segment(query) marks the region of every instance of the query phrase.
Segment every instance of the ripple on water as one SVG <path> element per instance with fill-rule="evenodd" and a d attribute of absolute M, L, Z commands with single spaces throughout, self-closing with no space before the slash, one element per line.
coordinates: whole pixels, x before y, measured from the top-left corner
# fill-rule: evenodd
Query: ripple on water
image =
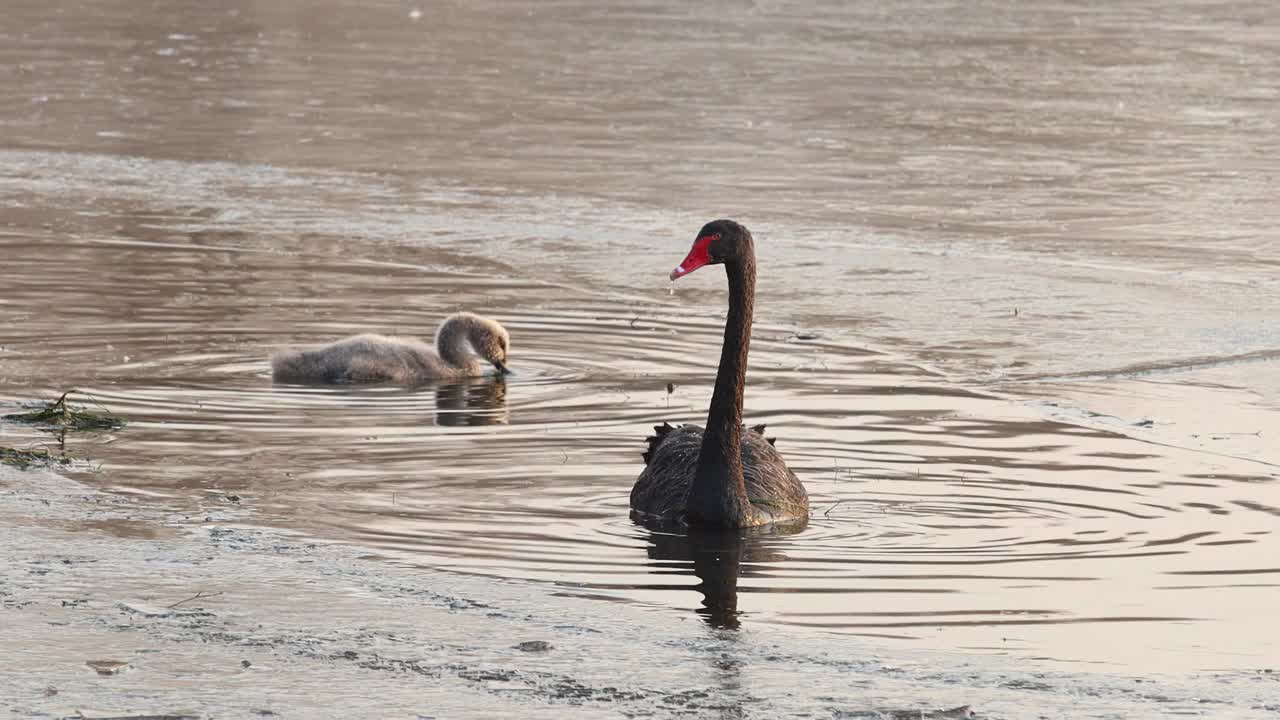
<path fill-rule="evenodd" d="M 193 509 L 235 496 L 267 520 L 369 545 L 396 561 L 451 571 L 556 584 L 562 592 L 698 611 L 712 625 L 767 622 L 978 648 L 1081 656 L 1087 635 L 1055 628 L 1105 626 L 1110 637 L 1159 645 L 1171 622 L 1247 635 L 1246 612 L 1275 581 L 1274 505 L 1240 490 L 1270 486 L 1276 477 L 1223 459 L 1213 467 L 1106 430 L 1050 421 L 1023 404 L 958 388 L 894 358 L 825 341 L 798 341 L 788 329 L 759 324 L 753 344 L 748 409 L 750 422 L 767 422 L 787 460 L 809 488 L 815 512 L 806 527 L 729 535 L 655 532 L 628 521 L 628 496 L 650 424 L 702 421 L 721 332 L 718 317 L 689 319 L 675 306 L 580 295 L 569 289 L 493 278 L 402 257 L 400 264 L 366 264 L 323 253 L 285 255 L 181 246 L 120 248 L 86 241 L 72 244 L 68 303 L 50 304 L 33 276 L 44 268 L 37 257 L 0 270 L 7 289 L 0 321 L 33 307 L 5 336 L 0 401 L 13 402 L 73 385 L 132 423 L 108 438 L 68 438 L 68 447 L 107 470 L 86 479 Z M 436 318 L 461 307 L 495 315 L 511 329 L 513 377 L 411 389 L 272 386 L 265 356 L 279 347 L 319 343 L 360 330 L 430 334 Z M 5 426 L 6 444 L 38 440 L 36 431 Z"/>

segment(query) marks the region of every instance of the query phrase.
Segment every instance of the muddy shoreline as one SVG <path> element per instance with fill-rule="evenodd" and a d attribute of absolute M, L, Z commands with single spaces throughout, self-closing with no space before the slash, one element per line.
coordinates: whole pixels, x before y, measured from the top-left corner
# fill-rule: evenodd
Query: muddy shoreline
<path fill-rule="evenodd" d="M 0 465 L 0 556 L 8 570 L 0 584 L 0 644 L 9 650 L 0 678 L 0 706 L 13 717 L 547 717 L 890 717 L 971 705 L 981 718 L 1159 718 L 1175 713 L 1220 718 L 1264 718 L 1280 716 L 1280 674 L 1265 671 L 1142 678 L 1026 670 L 1004 660 L 936 651 L 880 653 L 863 641 L 758 628 L 728 632 L 636 607 L 567 597 L 550 587 L 430 572 L 375 560 L 359 547 L 310 543 L 281 532 L 253 528 L 252 517 L 234 508 L 209 510 L 202 516 L 167 512 L 143 501 L 98 491 L 41 470 L 20 471 Z M 100 675 L 87 662 L 127 662 L 118 674 Z"/>

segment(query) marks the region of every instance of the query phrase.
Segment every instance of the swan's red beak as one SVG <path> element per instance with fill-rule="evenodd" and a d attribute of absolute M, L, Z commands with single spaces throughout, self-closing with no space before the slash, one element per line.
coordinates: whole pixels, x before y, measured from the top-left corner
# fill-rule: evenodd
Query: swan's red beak
<path fill-rule="evenodd" d="M 697 238 L 686 258 L 670 274 L 670 279 L 673 281 L 679 277 L 686 275 L 701 267 L 710 263 L 711 259 L 709 249 L 710 243 L 719 238 L 719 235 L 710 235 Z"/>

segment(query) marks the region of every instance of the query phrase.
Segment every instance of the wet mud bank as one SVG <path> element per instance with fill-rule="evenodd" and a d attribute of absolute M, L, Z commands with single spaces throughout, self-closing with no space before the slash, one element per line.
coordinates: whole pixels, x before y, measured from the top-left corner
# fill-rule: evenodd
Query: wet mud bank
<path fill-rule="evenodd" d="M 932 714 L 966 704 L 981 718 L 1135 718 L 1175 714 L 1220 718 L 1280 717 L 1280 674 L 1258 671 L 1139 678 L 1087 673 L 1039 672 L 1001 660 L 938 651 L 886 653 L 863 640 L 761 628 L 733 631 L 628 605 L 570 597 L 552 587 L 426 571 L 378 561 L 358 547 L 310 543 L 283 532 L 254 529 L 246 512 L 232 506 L 199 513 L 165 511 L 152 503 L 94 490 L 46 471 L 0 467 L 0 647 L 9 648 L 0 676 L 0 710 L 15 717 L 695 717 L 964 717 L 963 711 Z"/>

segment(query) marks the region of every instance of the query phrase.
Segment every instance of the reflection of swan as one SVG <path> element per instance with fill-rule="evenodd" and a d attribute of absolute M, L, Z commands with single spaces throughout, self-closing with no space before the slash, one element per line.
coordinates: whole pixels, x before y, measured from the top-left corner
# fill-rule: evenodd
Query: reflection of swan
<path fill-rule="evenodd" d="M 510 414 L 506 404 L 506 384 L 502 376 L 467 380 L 439 385 L 436 389 L 436 423 L 441 426 L 475 426 L 509 424 Z"/>
<path fill-rule="evenodd" d="M 753 574 L 750 563 L 785 561 L 785 555 L 764 545 L 763 539 L 797 533 L 804 528 L 806 520 L 797 523 L 739 530 L 691 528 L 678 534 L 651 531 L 648 555 L 651 559 L 692 564 L 692 572 L 700 581 L 697 588 L 703 596 L 703 608 L 697 611 L 714 628 L 738 628 L 738 579 L 740 574 L 749 577 Z"/>
<path fill-rule="evenodd" d="M 305 384 L 324 383 L 366 383 L 393 382 L 407 385 L 420 384 L 431 380 L 482 376 L 485 371 L 473 352 L 494 365 L 501 372 L 505 373 L 509 342 L 508 332 L 496 321 L 465 312 L 448 317 L 436 332 L 436 350 L 418 340 L 369 334 L 353 336 L 316 349 L 280 352 L 272 357 L 273 379 L 282 382 Z"/>
<path fill-rule="evenodd" d="M 720 361 L 705 430 L 693 425 L 657 427 L 644 456 L 646 465 L 632 489 L 631 504 L 635 515 L 646 521 L 673 521 L 695 526 L 734 528 L 795 521 L 809 517 L 807 492 L 773 445 L 763 435 L 764 425 L 747 431 L 742 426 L 743 395 L 752 322 L 756 269 L 753 239 L 748 229 L 731 220 L 719 220 L 704 225 L 685 260 L 671 274 L 672 280 L 708 264 L 724 264 L 728 278 L 729 306 Z"/>

